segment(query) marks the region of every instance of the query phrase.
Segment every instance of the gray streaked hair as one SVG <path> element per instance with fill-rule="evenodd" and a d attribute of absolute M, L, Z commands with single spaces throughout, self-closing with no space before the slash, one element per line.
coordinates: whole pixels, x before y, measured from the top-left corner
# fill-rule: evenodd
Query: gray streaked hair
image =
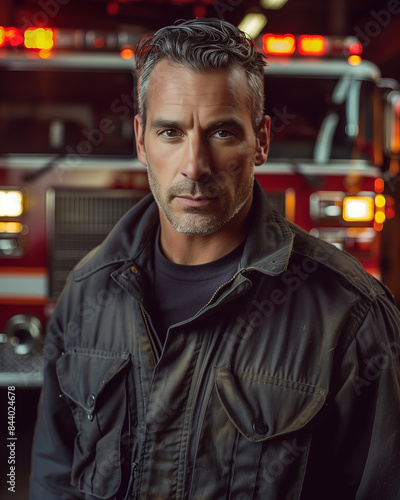
<path fill-rule="evenodd" d="M 138 80 L 138 93 L 139 111 L 143 127 L 146 127 L 146 113 L 148 102 L 148 91 L 150 76 L 157 62 L 164 59 L 188 69 L 196 73 L 218 69 L 231 65 L 235 65 L 244 69 L 248 83 L 248 101 L 252 116 L 253 127 L 256 132 L 264 114 L 264 71 L 266 64 L 263 56 L 256 51 L 254 42 L 251 37 L 228 22 L 216 19 L 194 19 L 185 21 L 179 21 L 173 25 L 162 28 L 153 34 L 145 35 L 139 42 L 136 49 L 136 66 L 139 73 Z"/>

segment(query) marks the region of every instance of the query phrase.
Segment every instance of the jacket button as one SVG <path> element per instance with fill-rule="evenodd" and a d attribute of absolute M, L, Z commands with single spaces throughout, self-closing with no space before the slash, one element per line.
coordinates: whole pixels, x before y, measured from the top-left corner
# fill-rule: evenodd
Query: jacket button
<path fill-rule="evenodd" d="M 96 395 L 92 394 L 87 398 L 87 404 L 89 407 L 93 407 L 95 402 L 95 396 Z"/>
<path fill-rule="evenodd" d="M 253 423 L 253 429 L 257 434 L 264 435 L 268 432 L 268 425 L 264 421 L 260 419 L 256 419 Z"/>
<path fill-rule="evenodd" d="M 130 268 L 133 273 L 136 274 L 138 273 L 138 269 L 134 266 L 133 266 Z"/>

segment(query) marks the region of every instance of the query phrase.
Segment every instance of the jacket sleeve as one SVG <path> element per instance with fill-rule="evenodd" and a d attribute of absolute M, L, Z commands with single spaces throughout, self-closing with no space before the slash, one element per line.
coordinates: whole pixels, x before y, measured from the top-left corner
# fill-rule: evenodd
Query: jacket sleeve
<path fill-rule="evenodd" d="M 57 319 L 57 309 L 50 323 L 46 338 L 44 353 L 45 358 L 44 381 L 39 407 L 38 419 L 35 432 L 32 455 L 32 468 L 30 486 L 30 500 L 79 500 L 84 498 L 71 485 L 70 480 L 74 441 L 77 431 L 68 403 L 62 397 L 56 373 L 56 363 L 63 351 L 62 330 Z"/>
<path fill-rule="evenodd" d="M 338 374 L 336 387 L 332 387 L 332 395 L 325 409 L 325 417 L 317 424 L 309 459 L 313 471 L 305 485 L 301 499 L 319 498 L 322 491 L 324 499 L 359 500 L 378 500 L 383 499 L 400 500 L 400 313 L 394 304 L 382 293 L 371 304 L 357 331 L 348 331 L 335 361 L 334 370 Z"/>
<path fill-rule="evenodd" d="M 364 446 L 365 452 L 362 462 L 364 466 L 357 490 L 356 500 L 400 499 L 400 312 L 394 305 L 380 297 L 372 306 L 367 318 L 359 332 L 352 347 L 353 357 L 358 350 L 357 372 L 352 373 L 351 384 L 353 406 L 362 409 L 358 413 L 358 426 L 365 427 L 366 433 Z"/>

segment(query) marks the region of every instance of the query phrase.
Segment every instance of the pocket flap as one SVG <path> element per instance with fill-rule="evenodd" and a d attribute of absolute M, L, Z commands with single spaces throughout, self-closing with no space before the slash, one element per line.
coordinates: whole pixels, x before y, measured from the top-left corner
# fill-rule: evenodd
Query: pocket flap
<path fill-rule="evenodd" d="M 109 381 L 129 363 L 130 353 L 115 353 L 90 349 L 72 348 L 66 350 L 64 354 L 57 360 L 57 374 L 61 390 L 72 400 L 90 414 L 94 412 L 98 396 Z"/>
<path fill-rule="evenodd" d="M 241 434 L 254 443 L 269 439 L 301 429 L 315 417 L 324 404 L 328 391 L 324 388 L 266 375 L 260 375 L 252 373 L 233 373 L 227 368 L 219 368 L 216 377 L 216 388 L 219 399 L 228 417 Z"/>

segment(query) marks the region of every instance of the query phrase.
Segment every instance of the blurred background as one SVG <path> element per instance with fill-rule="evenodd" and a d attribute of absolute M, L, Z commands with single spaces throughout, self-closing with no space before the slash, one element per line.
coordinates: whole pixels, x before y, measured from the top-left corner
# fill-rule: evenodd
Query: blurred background
<path fill-rule="evenodd" d="M 97 0 L 2 0 L 0 7 L 0 18 L 4 26 L 40 25 L 58 28 L 120 30 L 127 28 L 137 27 L 138 32 L 147 33 L 180 19 L 187 19 L 195 17 L 218 17 L 238 25 L 248 13 L 263 13 L 266 17 L 268 30 L 277 33 L 316 33 L 328 35 L 356 35 L 364 46 L 364 57 L 377 63 L 384 76 L 400 79 L 400 66 L 399 62 L 400 40 L 398 35 L 400 23 L 398 0 L 327 0 L 323 2 L 317 0 L 148 0 L 121 0 L 117 1 Z"/>
<path fill-rule="evenodd" d="M 148 192 L 146 174 L 135 158 L 132 124 L 137 107 L 135 100 L 134 48 L 140 37 L 179 19 L 214 17 L 231 22 L 251 34 L 260 50 L 272 49 L 266 57 L 270 65 L 266 79 L 266 111 L 273 119 L 273 141 L 269 162 L 259 170 L 259 179 L 277 210 L 309 231 L 356 256 L 366 269 L 388 286 L 400 304 L 400 85 L 400 0 L 185 0 L 1 0 L 0 7 L 0 468 L 8 472 L 6 441 L 8 386 L 15 387 L 17 457 L 15 493 L 9 492 L 4 473 L 0 481 L 0 499 L 27 500 L 31 445 L 42 378 L 42 347 L 47 323 L 70 269 L 87 251 L 100 242 L 124 212 Z M 282 38 L 265 38 L 267 33 L 279 34 Z M 299 36 L 307 36 L 301 49 Z"/>

